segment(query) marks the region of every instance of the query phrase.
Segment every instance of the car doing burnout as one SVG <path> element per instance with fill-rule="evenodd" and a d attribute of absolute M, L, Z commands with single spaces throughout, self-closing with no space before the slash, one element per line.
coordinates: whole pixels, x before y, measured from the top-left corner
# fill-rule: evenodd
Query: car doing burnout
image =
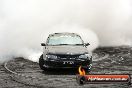
<path fill-rule="evenodd" d="M 53 33 L 55 34 L 50 34 L 48 38 L 47 39 L 46 43 L 41 43 L 41 46 L 43 46 L 43 53 L 40 57 L 39 60 L 39 65 L 42 70 L 47 70 L 51 68 L 79 68 L 77 67 L 82 66 L 85 70 L 89 72 L 91 68 L 92 62 L 92 56 L 88 51 L 87 46 L 91 44 L 87 43 L 84 43 L 84 42 L 80 36 L 78 34 L 74 33 Z"/>

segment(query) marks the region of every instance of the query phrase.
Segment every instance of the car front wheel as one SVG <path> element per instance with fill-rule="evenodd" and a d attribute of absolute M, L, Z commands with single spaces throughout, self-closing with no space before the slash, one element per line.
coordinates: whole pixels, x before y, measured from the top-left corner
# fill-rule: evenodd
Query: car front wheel
<path fill-rule="evenodd" d="M 87 75 L 88 74 L 91 72 L 91 67 L 87 66 L 88 67 L 84 67 L 84 69 Z"/>
<path fill-rule="evenodd" d="M 43 66 L 44 64 L 43 54 L 42 54 L 39 59 L 39 66 L 42 70 L 47 71 L 47 70 L 48 69 Z"/>

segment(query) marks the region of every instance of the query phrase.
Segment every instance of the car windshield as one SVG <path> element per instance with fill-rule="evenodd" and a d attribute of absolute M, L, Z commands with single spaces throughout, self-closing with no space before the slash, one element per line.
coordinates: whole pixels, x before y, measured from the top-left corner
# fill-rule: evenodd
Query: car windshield
<path fill-rule="evenodd" d="M 52 36 L 51 36 L 48 38 L 47 45 L 82 45 L 83 43 L 83 42 L 80 36 L 76 35 L 54 35 Z"/>

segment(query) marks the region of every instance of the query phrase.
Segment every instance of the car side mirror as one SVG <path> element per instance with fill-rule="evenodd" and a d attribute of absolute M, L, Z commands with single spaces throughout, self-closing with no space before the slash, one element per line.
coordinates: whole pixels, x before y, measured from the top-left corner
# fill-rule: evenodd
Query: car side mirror
<path fill-rule="evenodd" d="M 45 43 L 41 43 L 41 46 L 46 46 L 46 44 Z"/>
<path fill-rule="evenodd" d="M 87 46 L 91 45 L 88 43 L 83 44 L 86 46 Z"/>

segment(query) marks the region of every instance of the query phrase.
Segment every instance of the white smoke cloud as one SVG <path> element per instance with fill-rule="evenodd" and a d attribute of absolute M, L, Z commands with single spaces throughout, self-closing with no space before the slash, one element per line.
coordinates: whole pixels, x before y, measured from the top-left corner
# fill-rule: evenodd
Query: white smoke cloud
<path fill-rule="evenodd" d="M 92 46 L 89 46 L 89 50 L 92 50 L 99 46 L 112 46 L 127 45 L 131 45 L 132 39 L 132 29 L 131 31 L 132 25 L 131 27 L 132 21 L 132 7 L 131 0 L 1 0 L 0 3 L 0 42 L 1 40 L 0 49 L 0 61 L 2 62 L 8 59 L 5 58 L 10 58 L 22 56 L 22 57 L 27 58 L 34 61 L 38 61 L 35 59 L 33 59 L 34 55 L 38 55 L 36 57 L 42 52 L 42 48 L 40 47 L 40 43 L 45 41 L 49 33 L 58 32 L 75 32 L 81 35 L 85 41 L 86 42 L 90 42 Z"/>

